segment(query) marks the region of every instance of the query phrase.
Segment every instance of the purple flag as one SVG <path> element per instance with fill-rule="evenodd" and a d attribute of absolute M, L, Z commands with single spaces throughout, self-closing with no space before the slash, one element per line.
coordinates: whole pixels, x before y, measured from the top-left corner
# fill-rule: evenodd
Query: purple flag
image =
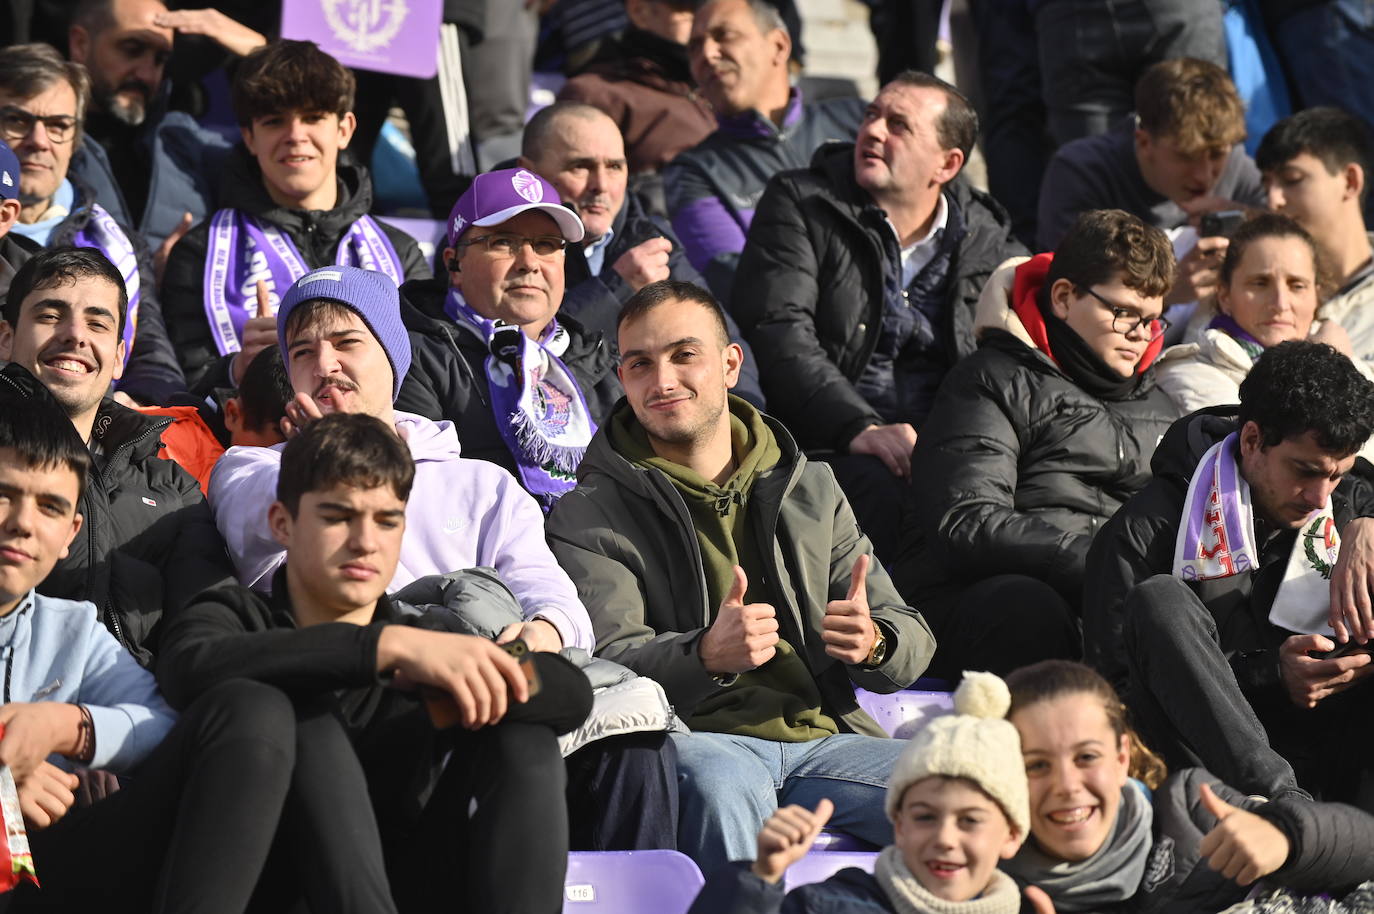
<path fill-rule="evenodd" d="M 436 75 L 439 38 L 442 16 L 442 0 L 284 0 L 281 33 L 284 38 L 311 40 L 346 66 L 426 79 Z"/>

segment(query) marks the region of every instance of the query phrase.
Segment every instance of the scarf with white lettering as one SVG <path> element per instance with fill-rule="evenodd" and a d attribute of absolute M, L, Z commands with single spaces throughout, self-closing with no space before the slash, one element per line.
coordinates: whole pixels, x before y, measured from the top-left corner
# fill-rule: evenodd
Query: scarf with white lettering
<path fill-rule="evenodd" d="M 309 272 L 309 267 L 290 237 L 274 224 L 260 222 L 252 216 L 235 209 L 221 209 L 211 218 L 208 250 L 204 270 L 204 308 L 220 355 L 240 351 L 243 324 L 257 311 L 256 285 L 259 280 L 266 282 L 274 315 L 281 295 L 294 281 Z M 384 273 L 399 286 L 405 280 L 402 261 L 377 221 L 366 214 L 352 224 L 339 243 L 334 262 Z"/>

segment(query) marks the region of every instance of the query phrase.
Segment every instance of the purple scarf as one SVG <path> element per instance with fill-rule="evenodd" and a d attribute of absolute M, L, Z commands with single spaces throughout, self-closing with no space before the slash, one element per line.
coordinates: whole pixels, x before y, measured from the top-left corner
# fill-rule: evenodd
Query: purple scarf
<path fill-rule="evenodd" d="M 275 315 L 280 298 L 279 293 L 310 270 L 289 236 L 271 223 L 263 223 L 233 208 L 217 211 L 210 222 L 209 245 L 204 271 L 204 307 L 220 355 L 239 351 L 243 325 L 257 311 L 256 286 L 259 279 L 267 283 L 272 311 Z M 404 269 L 397 253 L 376 220 L 366 214 L 352 224 L 338 245 L 335 262 L 384 273 L 399 286 L 404 280 Z"/>
<path fill-rule="evenodd" d="M 567 348 L 569 336 L 554 319 L 536 341 L 529 338 L 519 326 L 483 317 L 472 309 L 455 289 L 450 289 L 444 308 L 450 319 L 474 326 L 483 336 L 491 353 L 485 362 L 493 418 L 506 446 L 515 459 L 524 488 L 535 496 L 545 511 L 577 484 L 575 472 L 596 429 L 579 385 L 559 357 Z"/>
<path fill-rule="evenodd" d="M 1208 325 L 1206 329 L 1218 329 L 1230 336 L 1238 342 L 1253 362 L 1262 354 L 1266 347 L 1259 341 L 1246 331 L 1229 315 L 1219 312 Z"/>
<path fill-rule="evenodd" d="M 85 226 L 73 234 L 72 245 L 78 247 L 85 246 L 97 248 L 116 268 L 122 275 L 126 288 L 128 302 L 122 340 L 125 346 L 124 366 L 132 355 L 141 298 L 141 287 L 137 253 L 130 239 L 109 213 L 97 204 L 91 204 L 91 215 Z"/>

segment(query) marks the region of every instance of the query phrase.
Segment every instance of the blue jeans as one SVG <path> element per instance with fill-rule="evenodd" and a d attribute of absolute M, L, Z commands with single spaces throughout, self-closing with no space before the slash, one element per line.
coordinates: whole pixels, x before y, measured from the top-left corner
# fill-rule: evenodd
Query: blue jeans
<path fill-rule="evenodd" d="M 829 826 L 880 846 L 892 843 L 892 827 L 883 809 L 888 776 L 906 741 L 849 734 L 840 734 L 804 743 L 789 743 L 725 734 L 698 732 L 671 734 L 679 755 L 679 850 L 693 858 L 705 873 L 731 860 L 752 860 L 756 853 L 756 837 L 761 825 L 779 805 L 798 804 L 812 809 L 825 796 L 836 805 Z"/>

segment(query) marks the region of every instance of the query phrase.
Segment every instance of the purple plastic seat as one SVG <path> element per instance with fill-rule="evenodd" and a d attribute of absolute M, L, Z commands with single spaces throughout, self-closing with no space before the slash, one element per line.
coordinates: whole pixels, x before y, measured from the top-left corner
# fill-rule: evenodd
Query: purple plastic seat
<path fill-rule="evenodd" d="M 671 849 L 615 852 L 573 852 L 569 854 L 564 893 L 563 914 L 685 914 L 704 884 L 704 879 L 697 865 L 685 855 Z"/>
<path fill-rule="evenodd" d="M 850 867 L 858 867 L 872 873 L 878 855 L 876 852 L 842 851 L 829 851 L 817 852 L 814 848 L 788 869 L 784 877 L 784 886 L 789 891 L 797 886 L 824 881 L 839 870 Z"/>
<path fill-rule="evenodd" d="M 932 719 L 952 712 L 953 705 L 952 693 L 944 691 L 903 690 L 887 694 L 874 693 L 861 688 L 855 688 L 855 695 L 859 706 L 866 712 L 892 737 L 907 740 Z"/>
<path fill-rule="evenodd" d="M 816 852 L 870 852 L 878 850 L 877 846 L 850 834 L 833 830 L 824 827 L 812 844 L 811 851 Z"/>

